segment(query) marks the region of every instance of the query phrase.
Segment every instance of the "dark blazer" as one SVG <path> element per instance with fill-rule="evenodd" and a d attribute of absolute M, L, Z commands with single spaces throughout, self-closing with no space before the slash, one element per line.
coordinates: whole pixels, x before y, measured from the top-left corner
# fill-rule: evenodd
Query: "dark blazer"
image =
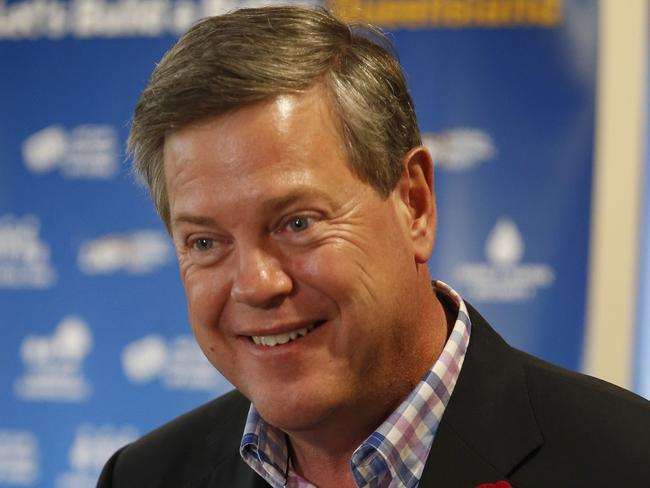
<path fill-rule="evenodd" d="M 568 488 L 627 487 L 650 488 L 650 403 L 631 393 L 599 380 L 558 368 L 508 346 L 477 312 L 469 306 L 472 325 L 471 339 L 462 371 L 438 430 L 419 486 L 435 488 L 473 488 L 480 484 L 508 480 L 514 488 Z M 239 458 L 239 444 L 250 402 L 235 390 L 178 418 L 116 452 L 105 466 L 97 487 L 142 488 L 153 487 L 177 488 L 258 487 L 269 486 Z"/>

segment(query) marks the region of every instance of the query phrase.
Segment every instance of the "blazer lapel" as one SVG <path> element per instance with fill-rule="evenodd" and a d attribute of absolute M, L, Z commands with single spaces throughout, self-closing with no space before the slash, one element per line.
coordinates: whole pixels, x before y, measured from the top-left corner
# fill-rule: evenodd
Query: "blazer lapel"
<path fill-rule="evenodd" d="M 503 340 L 472 307 L 468 305 L 472 326 L 470 341 L 464 364 L 456 386 L 439 427 L 419 485 L 421 488 L 438 486 L 465 488 L 506 478 L 513 469 L 542 444 L 543 440 L 530 405 L 523 367 L 517 353 Z"/>

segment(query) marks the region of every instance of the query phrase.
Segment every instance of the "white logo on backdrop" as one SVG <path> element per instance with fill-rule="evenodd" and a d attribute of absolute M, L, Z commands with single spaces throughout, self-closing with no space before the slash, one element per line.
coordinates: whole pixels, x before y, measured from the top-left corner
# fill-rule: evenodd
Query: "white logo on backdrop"
<path fill-rule="evenodd" d="M 500 218 L 488 236 L 485 245 L 485 252 L 488 262 L 464 263 L 458 266 L 454 271 L 454 278 L 458 284 L 467 288 L 469 298 L 476 301 L 489 302 L 520 302 L 529 300 L 535 297 L 540 289 L 549 287 L 555 280 L 555 272 L 549 265 L 540 263 L 521 263 L 525 250 L 525 246 L 522 236 L 514 222 L 507 218 Z"/>
<path fill-rule="evenodd" d="M 39 469 L 40 461 L 39 447 L 36 437 L 32 432 L 19 430 L 0 430 L 0 486 L 33 486 L 38 482 L 40 475 Z"/>
<path fill-rule="evenodd" d="M 55 488 L 87 488 L 94 487 L 103 466 L 110 457 L 117 449 L 134 440 L 138 437 L 138 431 L 134 426 L 128 425 L 119 427 L 111 425 L 100 425 L 82 424 L 77 428 L 74 440 L 68 454 L 70 470 L 57 476 Z"/>
<path fill-rule="evenodd" d="M 87 399 L 90 395 L 92 390 L 91 386 L 83 374 L 82 363 L 91 350 L 93 341 L 91 331 L 86 322 L 78 316 L 71 315 L 66 317 L 59 323 L 52 336 L 29 335 L 23 340 L 20 352 L 26 371 L 18 378 L 14 386 L 17 397 L 24 400 L 45 401 L 61 401 L 78 402 Z"/>
<path fill-rule="evenodd" d="M 164 0 L 72 0 L 68 1 L 56 0 L 24 0 L 7 4 L 5 0 L 0 0 L 0 39 L 34 39 L 46 37 L 56 39 L 66 36 L 81 38 L 112 38 L 150 36 L 159 36 L 169 33 L 177 35 L 183 32 L 199 19 L 207 16 L 224 13 L 239 7 L 252 7 L 273 4 L 296 4 L 315 5 L 321 2 L 302 0 Z"/>
<path fill-rule="evenodd" d="M 119 235 L 115 234 L 103 236 L 83 243 L 80 248 L 78 256 L 78 265 L 82 272 L 88 274 L 107 274 L 122 271 L 135 274 L 142 274 L 151 272 L 169 263 L 174 255 L 173 250 L 167 236 L 163 233 L 158 231 L 143 230 Z"/>
<path fill-rule="evenodd" d="M 480 129 L 468 128 L 456 128 L 446 130 L 440 133 L 426 133 L 422 134 L 423 143 L 431 153 L 434 163 L 437 167 L 452 171 L 457 171 L 473 169 L 484 162 L 494 159 L 497 154 L 496 146 L 488 133 Z"/>
<path fill-rule="evenodd" d="M 41 289 L 51 287 L 57 279 L 57 275 L 50 262 L 50 246 L 40 238 L 40 221 L 36 216 L 28 215 L 21 218 L 13 215 L 5 215 L 0 217 L 0 288 L 34 288 Z"/>
<path fill-rule="evenodd" d="M 148 335 L 127 345 L 122 354 L 122 364 L 126 377 L 134 383 L 141 384 L 159 379 L 165 388 L 175 390 L 205 390 L 211 392 L 223 391 L 233 388 L 207 360 L 191 335 L 179 336 L 169 341 L 158 335 Z"/>
<path fill-rule="evenodd" d="M 66 131 L 61 125 L 52 125 L 35 133 L 27 138 L 23 143 L 22 150 L 25 166 L 33 173 L 39 175 L 59 169 L 63 177 L 70 178 L 105 179 L 114 177 L 119 170 L 120 156 L 118 137 L 115 129 L 108 125 L 82 125 Z"/>

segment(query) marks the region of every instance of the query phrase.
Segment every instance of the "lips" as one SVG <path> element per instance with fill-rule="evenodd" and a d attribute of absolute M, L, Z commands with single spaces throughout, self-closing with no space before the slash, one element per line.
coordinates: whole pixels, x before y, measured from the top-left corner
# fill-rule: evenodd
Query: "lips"
<path fill-rule="evenodd" d="M 293 341 L 303 337 L 325 322 L 324 320 L 318 320 L 304 327 L 277 334 L 261 335 L 256 335 L 250 336 L 253 342 L 257 345 L 269 347 L 273 347 Z"/>

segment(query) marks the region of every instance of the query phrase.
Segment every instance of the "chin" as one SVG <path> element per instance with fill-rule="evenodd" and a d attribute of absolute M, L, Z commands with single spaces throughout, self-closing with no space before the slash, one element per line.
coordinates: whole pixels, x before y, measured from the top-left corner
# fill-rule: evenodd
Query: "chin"
<path fill-rule="evenodd" d="M 323 395 L 323 390 L 307 392 L 303 390 L 292 392 L 290 388 L 280 387 L 271 391 L 258 392 L 248 397 L 255 405 L 262 418 L 270 424 L 286 432 L 310 430 L 327 421 L 337 409 L 337 402 L 330 396 Z"/>

